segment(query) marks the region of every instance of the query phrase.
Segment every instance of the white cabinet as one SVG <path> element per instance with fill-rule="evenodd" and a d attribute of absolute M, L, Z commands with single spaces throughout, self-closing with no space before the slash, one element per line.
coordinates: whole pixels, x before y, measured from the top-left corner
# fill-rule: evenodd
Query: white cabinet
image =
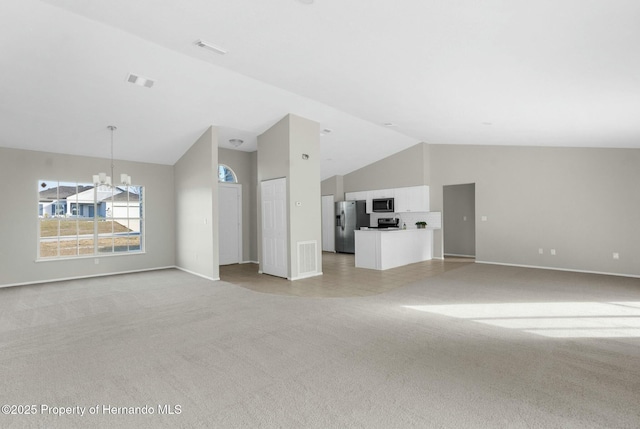
<path fill-rule="evenodd" d="M 366 200 L 366 212 L 370 214 L 373 213 L 372 202 L 373 199 L 389 198 L 394 198 L 395 209 L 394 213 L 415 212 L 429 212 L 429 186 L 423 185 L 421 186 L 407 187 L 391 189 L 386 189 L 366 191 L 350 192 L 345 194 L 345 200 Z"/>
<path fill-rule="evenodd" d="M 423 185 L 419 186 L 400 188 L 395 189 L 395 213 L 412 212 L 429 212 L 429 186 Z"/>
<path fill-rule="evenodd" d="M 411 200 L 409 189 L 411 188 L 398 188 L 395 194 L 396 196 L 394 201 L 395 207 L 395 212 L 398 213 L 408 212 L 411 211 L 410 207 L 410 198 Z"/>
<path fill-rule="evenodd" d="M 368 195 L 368 191 L 359 191 L 357 192 L 347 192 L 345 195 L 345 200 L 347 201 L 351 201 L 366 200 Z"/>
<path fill-rule="evenodd" d="M 363 230 L 355 231 L 355 267 L 383 270 L 432 259 L 433 231 L 425 229 L 412 229 L 408 230 L 381 231 L 379 230 Z"/>
<path fill-rule="evenodd" d="M 378 190 L 368 191 L 371 193 L 371 197 L 372 199 L 385 198 L 394 198 L 395 196 L 395 189 L 381 189 L 383 190 Z"/>

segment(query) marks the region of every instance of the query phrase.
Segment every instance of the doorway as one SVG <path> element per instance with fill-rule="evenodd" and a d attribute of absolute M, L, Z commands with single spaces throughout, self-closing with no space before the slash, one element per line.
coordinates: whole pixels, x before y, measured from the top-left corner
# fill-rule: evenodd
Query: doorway
<path fill-rule="evenodd" d="M 475 201 L 475 182 L 470 184 L 448 185 L 443 187 L 443 235 L 444 257 L 454 257 L 475 258 L 476 254 Z"/>
<path fill-rule="evenodd" d="M 223 265 L 236 264 L 242 262 L 242 185 L 238 184 L 233 184 L 219 183 L 219 265 Z"/>

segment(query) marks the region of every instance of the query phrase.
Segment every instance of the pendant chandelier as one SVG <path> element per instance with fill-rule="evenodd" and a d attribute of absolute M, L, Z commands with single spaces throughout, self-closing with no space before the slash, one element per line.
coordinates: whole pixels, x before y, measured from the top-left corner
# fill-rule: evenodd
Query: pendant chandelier
<path fill-rule="evenodd" d="M 117 127 L 112 125 L 107 126 L 111 133 L 111 139 L 110 143 L 111 153 L 110 175 L 107 175 L 107 173 L 101 172 L 97 175 L 93 175 L 93 182 L 95 186 L 107 186 L 112 187 L 112 178 L 114 174 L 114 159 L 113 155 L 114 141 L 114 131 L 117 130 Z M 131 186 L 131 176 L 123 172 L 120 176 L 120 180 L 122 185 Z"/>

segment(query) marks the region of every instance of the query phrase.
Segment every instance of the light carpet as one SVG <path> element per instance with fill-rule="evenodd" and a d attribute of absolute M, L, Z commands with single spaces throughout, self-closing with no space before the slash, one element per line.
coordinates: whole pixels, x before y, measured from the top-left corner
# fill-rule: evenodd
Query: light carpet
<path fill-rule="evenodd" d="M 48 284 L 0 289 L 0 404 L 35 406 L 35 415 L 0 415 L 0 428 L 91 428 L 95 427 L 312 428 L 636 428 L 640 427 L 640 338 L 634 335 L 585 337 L 585 330 L 601 319 L 612 333 L 635 329 L 640 301 L 640 280 L 625 278 L 473 264 L 377 296 L 350 298 L 306 298 L 259 293 L 223 282 L 212 282 L 174 270 L 168 270 Z M 594 312 L 580 303 L 615 303 L 628 309 L 621 314 L 605 309 Z M 555 339 L 534 333 L 536 320 L 544 320 L 539 330 L 564 329 L 566 335 Z M 55 415 L 56 407 L 70 407 L 69 412 L 85 407 L 85 415 Z M 541 303 L 555 309 L 551 315 Z M 571 336 L 572 329 L 584 336 Z"/>

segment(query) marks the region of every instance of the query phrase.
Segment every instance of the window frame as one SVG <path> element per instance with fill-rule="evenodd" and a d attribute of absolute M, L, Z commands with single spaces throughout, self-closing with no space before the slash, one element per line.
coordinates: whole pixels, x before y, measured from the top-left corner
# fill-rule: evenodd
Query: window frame
<path fill-rule="evenodd" d="M 141 185 L 119 186 L 112 187 L 110 196 L 98 198 L 99 187 L 91 183 L 56 180 L 48 180 L 38 179 L 36 214 L 36 262 L 43 262 L 64 260 L 138 255 L 146 253 L 145 187 Z M 56 253 L 52 256 L 42 256 L 42 221 L 46 219 L 57 220 L 57 235 L 51 235 L 52 241 L 56 241 Z M 68 241 L 75 241 L 74 254 L 65 256 L 60 245 L 62 237 L 67 235 L 61 235 L 61 221 L 75 220 L 75 235 L 69 235 Z M 127 242 L 125 250 L 118 250 L 114 240 L 119 237 L 114 227 L 114 221 L 126 228 L 126 238 L 133 236 L 140 237 L 135 244 Z M 124 204 L 126 208 L 125 216 L 106 216 L 106 206 L 110 203 L 114 211 L 117 204 L 115 196 L 128 191 L 127 199 Z M 47 213 L 47 200 L 53 200 L 53 206 L 64 205 L 65 212 L 61 215 L 52 215 Z M 78 195 L 87 191 L 92 191 L 93 197 L 86 202 L 88 215 L 84 217 L 78 214 L 85 203 L 83 199 L 78 199 Z M 80 224 L 82 220 L 93 222 L 93 232 L 81 234 Z M 75 186 L 75 193 L 61 199 L 60 186 Z M 83 253 L 81 244 L 82 236 L 88 236 L 83 239 L 92 242 L 92 248 L 91 253 Z M 58 189 L 55 196 L 42 200 L 41 191 L 52 188 Z M 111 222 L 111 232 L 101 233 L 99 226 L 101 221 Z M 111 238 L 111 247 L 106 251 L 101 251 L 101 241 Z M 137 195 L 134 208 L 130 208 L 132 194 Z M 99 208 L 100 204 L 105 204 L 105 214 L 101 215 Z M 42 190 L 42 183 L 51 184 Z M 138 217 L 132 217 L 131 209 L 138 215 Z M 76 206 L 76 214 L 72 214 L 71 209 Z M 132 224 L 136 225 L 137 231 L 130 228 Z"/>
<path fill-rule="evenodd" d="M 218 182 L 221 183 L 234 184 L 238 184 L 238 177 L 234 170 L 226 164 L 220 163 L 218 165 Z M 220 169 L 223 168 L 227 170 L 227 172 L 230 172 L 234 180 L 232 181 L 221 180 L 220 173 Z"/>

